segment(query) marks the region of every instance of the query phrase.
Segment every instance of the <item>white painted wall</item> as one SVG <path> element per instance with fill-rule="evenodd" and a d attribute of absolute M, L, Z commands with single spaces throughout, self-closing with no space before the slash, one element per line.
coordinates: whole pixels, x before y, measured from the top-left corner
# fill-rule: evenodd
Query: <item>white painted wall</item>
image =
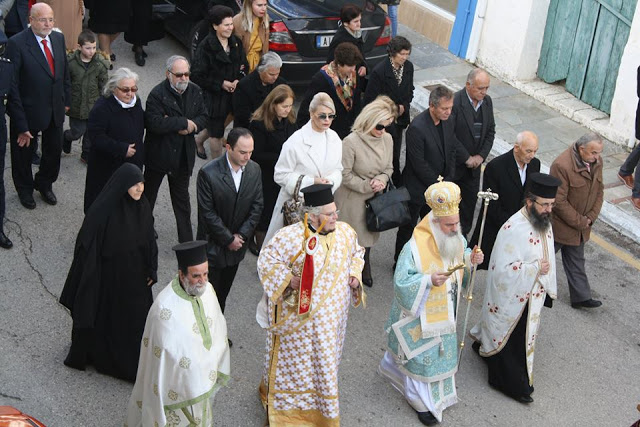
<path fill-rule="evenodd" d="M 618 131 L 623 137 L 625 142 L 630 146 L 635 142 L 635 117 L 638 100 L 636 89 L 637 82 L 636 78 L 638 65 L 640 67 L 640 3 L 636 8 L 631 27 L 628 41 L 624 50 L 616 82 L 616 87 L 612 102 L 611 111 L 610 126 Z"/>
<path fill-rule="evenodd" d="M 535 79 L 536 75 L 547 15 L 550 0 L 488 0 L 486 14 L 478 48 L 477 63 L 488 70 L 493 74 L 508 81 Z"/>

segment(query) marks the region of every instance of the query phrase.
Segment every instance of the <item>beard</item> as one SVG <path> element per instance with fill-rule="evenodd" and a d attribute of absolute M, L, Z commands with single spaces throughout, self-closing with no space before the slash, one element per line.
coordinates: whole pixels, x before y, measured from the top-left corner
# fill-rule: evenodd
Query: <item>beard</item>
<path fill-rule="evenodd" d="M 530 208 L 526 208 L 529 214 L 529 220 L 533 228 L 537 231 L 543 233 L 547 232 L 551 226 L 552 214 L 551 212 L 547 213 L 540 213 L 536 210 L 534 205 L 532 204 Z"/>
<path fill-rule="evenodd" d="M 435 222 L 433 217 L 431 220 L 431 225 L 432 233 L 435 239 L 441 257 L 444 264 L 455 264 L 457 261 L 462 259 L 463 249 L 463 237 L 460 228 L 455 232 L 449 233 L 444 233 L 441 229 L 439 223 Z"/>
<path fill-rule="evenodd" d="M 187 294 L 191 296 L 198 297 L 202 296 L 206 289 L 206 282 L 203 286 L 199 287 L 197 283 L 196 284 L 192 284 L 190 283 L 188 278 L 185 277 L 181 282 L 183 288 Z"/>
<path fill-rule="evenodd" d="M 181 93 L 185 91 L 188 87 L 189 81 L 177 81 L 174 86 L 172 83 L 172 85 L 177 92 Z"/>

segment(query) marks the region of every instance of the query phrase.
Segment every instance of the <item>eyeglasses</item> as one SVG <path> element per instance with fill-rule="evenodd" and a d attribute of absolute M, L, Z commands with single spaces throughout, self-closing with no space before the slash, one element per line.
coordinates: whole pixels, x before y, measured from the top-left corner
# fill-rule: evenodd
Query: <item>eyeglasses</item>
<path fill-rule="evenodd" d="M 129 87 L 121 88 L 122 87 L 117 87 L 117 89 L 124 93 L 130 93 L 128 92 L 136 93 L 138 90 L 137 86 L 134 86 L 130 88 Z"/>
<path fill-rule="evenodd" d="M 338 217 L 340 210 L 338 210 L 328 213 L 320 213 L 320 214 L 328 217 L 332 217 L 333 216 Z"/>
<path fill-rule="evenodd" d="M 325 120 L 327 119 L 332 120 L 336 118 L 336 114 L 327 114 L 321 113 L 323 114 L 318 114 L 316 117 L 321 120 Z"/>
<path fill-rule="evenodd" d="M 388 132 L 390 129 L 392 125 L 392 123 L 386 126 L 380 123 L 375 126 L 375 130 L 380 131 L 385 130 Z"/>
<path fill-rule="evenodd" d="M 545 209 L 552 208 L 554 208 L 556 205 L 556 203 L 540 203 L 536 200 L 534 200 L 534 204 L 535 203 Z"/>
<path fill-rule="evenodd" d="M 42 24 L 49 23 L 53 23 L 55 22 L 54 18 L 38 18 L 34 20 Z"/>
<path fill-rule="evenodd" d="M 170 73 L 176 77 L 179 78 L 185 77 L 189 77 L 190 76 L 190 72 L 179 73 L 175 73 L 169 70 L 169 74 Z"/>

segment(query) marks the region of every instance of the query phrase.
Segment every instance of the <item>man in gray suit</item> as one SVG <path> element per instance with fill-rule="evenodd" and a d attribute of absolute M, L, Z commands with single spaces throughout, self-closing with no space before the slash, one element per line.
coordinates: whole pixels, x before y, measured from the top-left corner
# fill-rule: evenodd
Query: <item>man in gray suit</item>
<path fill-rule="evenodd" d="M 48 204 L 55 205 L 57 200 L 51 186 L 57 179 L 60 168 L 60 157 L 62 149 L 62 130 L 66 111 L 70 105 L 70 81 L 64 37 L 61 33 L 53 31 L 54 21 L 53 9 L 45 3 L 37 3 L 31 9 L 29 18 L 31 26 L 12 37 L 8 45 L 8 56 L 14 64 L 15 76 L 14 82 L 17 86 L 21 102 L 24 109 L 24 117 L 18 117 L 17 122 L 26 121 L 31 135 L 42 132 L 42 157 L 40 167 L 34 178 L 31 169 L 31 163 L 34 147 L 26 131 L 16 128 L 12 120 L 10 134 L 12 177 L 22 205 L 28 209 L 34 209 L 36 205 L 33 196 L 33 190 L 37 189 Z"/>

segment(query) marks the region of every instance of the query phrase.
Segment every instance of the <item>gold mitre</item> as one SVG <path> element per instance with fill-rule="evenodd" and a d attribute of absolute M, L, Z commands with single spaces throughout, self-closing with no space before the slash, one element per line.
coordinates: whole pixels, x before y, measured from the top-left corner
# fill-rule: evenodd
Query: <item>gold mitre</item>
<path fill-rule="evenodd" d="M 451 216 L 459 213 L 459 204 L 461 200 L 461 195 L 459 186 L 452 182 L 444 181 L 440 175 L 438 178 L 438 182 L 429 187 L 424 194 L 427 204 L 432 210 L 434 216 L 439 217 Z"/>

